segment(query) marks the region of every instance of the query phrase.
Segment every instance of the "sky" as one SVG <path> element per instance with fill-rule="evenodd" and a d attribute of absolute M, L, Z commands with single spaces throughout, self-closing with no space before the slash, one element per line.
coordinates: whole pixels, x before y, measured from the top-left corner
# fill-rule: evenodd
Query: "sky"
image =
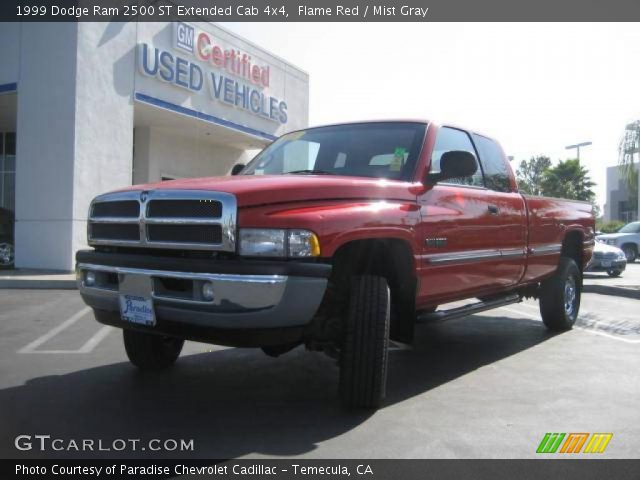
<path fill-rule="evenodd" d="M 619 141 L 627 123 L 640 118 L 640 28 L 639 24 L 539 23 L 221 23 L 227 28 L 263 47 L 306 71 L 310 77 L 310 125 L 356 120 L 388 118 L 424 118 L 440 123 L 451 123 L 482 132 L 499 140 L 508 155 L 515 157 L 513 168 L 523 159 L 536 155 L 548 155 L 555 161 L 575 157 L 575 151 L 566 151 L 565 146 L 591 140 L 594 144 L 581 150 L 581 159 L 596 183 L 597 202 L 602 206 L 606 199 L 606 167 L 617 164 Z"/>

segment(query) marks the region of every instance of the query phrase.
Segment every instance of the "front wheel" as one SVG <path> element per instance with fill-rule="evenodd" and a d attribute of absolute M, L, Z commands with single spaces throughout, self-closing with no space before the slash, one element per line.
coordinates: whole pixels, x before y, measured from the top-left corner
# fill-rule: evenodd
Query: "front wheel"
<path fill-rule="evenodd" d="M 554 276 L 544 281 L 541 286 L 540 303 L 540 310 L 545 327 L 553 331 L 566 331 L 572 328 L 577 318 L 580 305 L 582 280 L 581 274 L 574 260 L 568 257 L 561 257 L 558 268 Z"/>
<path fill-rule="evenodd" d="M 617 269 L 612 269 L 607 271 L 608 276 L 613 277 L 618 277 L 621 275 L 622 271 Z"/>
<path fill-rule="evenodd" d="M 176 338 L 134 331 L 124 329 L 123 334 L 124 344 L 127 355 L 132 364 L 142 370 L 162 370 L 168 368 L 174 364 L 178 357 L 184 344 L 184 340 Z"/>
<path fill-rule="evenodd" d="M 352 278 L 348 311 L 344 324 L 343 340 L 340 355 L 340 394 L 343 404 L 350 408 L 379 408 L 386 393 L 390 315 L 390 292 L 386 279 L 378 276 L 360 276 Z"/>

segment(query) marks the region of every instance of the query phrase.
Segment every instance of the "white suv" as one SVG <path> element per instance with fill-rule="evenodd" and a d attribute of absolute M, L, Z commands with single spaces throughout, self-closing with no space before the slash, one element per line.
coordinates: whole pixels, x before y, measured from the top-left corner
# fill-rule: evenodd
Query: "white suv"
<path fill-rule="evenodd" d="M 630 223 L 621 228 L 617 233 L 599 235 L 597 239 L 602 242 L 609 245 L 616 246 L 624 251 L 628 263 L 633 263 L 636 259 L 640 250 L 640 221 Z"/>

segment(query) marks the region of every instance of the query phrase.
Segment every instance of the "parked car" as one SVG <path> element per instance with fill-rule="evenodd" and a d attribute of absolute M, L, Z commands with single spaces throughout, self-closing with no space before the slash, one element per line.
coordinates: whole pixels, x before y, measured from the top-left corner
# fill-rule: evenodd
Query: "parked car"
<path fill-rule="evenodd" d="M 609 245 L 617 247 L 624 251 L 628 263 L 633 263 L 638 258 L 638 254 L 640 251 L 640 221 L 628 223 L 617 231 L 619 232 L 614 233 L 599 235 L 597 239 Z"/>
<path fill-rule="evenodd" d="M 90 206 L 87 243 L 94 248 L 76 254 L 79 291 L 85 303 L 93 308 L 97 321 L 123 329 L 124 345 L 130 361 L 142 370 L 166 369 L 177 360 L 185 339 L 235 346 L 260 347 L 268 355 L 279 355 L 301 344 L 340 360 L 340 395 L 345 406 L 376 408 L 385 396 L 389 339 L 411 343 L 417 321 L 451 319 L 521 301 L 525 297 L 539 298 L 542 319 L 548 330 L 561 331 L 571 329 L 579 313 L 583 270 L 591 258 L 594 241 L 594 219 L 590 203 L 521 195 L 509 163 L 497 141 L 468 130 L 413 121 L 340 124 L 284 134 L 234 176 L 178 180 L 135 186 L 96 197 Z M 463 307 L 436 309 L 441 304 L 477 298 Z"/>
<path fill-rule="evenodd" d="M 12 211 L 4 208 L 0 208 L 0 268 L 13 268 L 14 262 L 14 216 Z"/>
<path fill-rule="evenodd" d="M 627 262 L 625 253 L 621 249 L 606 244 L 600 241 L 596 241 L 592 258 L 585 271 L 591 271 L 600 272 L 605 271 L 610 277 L 619 277 L 626 268 Z"/>

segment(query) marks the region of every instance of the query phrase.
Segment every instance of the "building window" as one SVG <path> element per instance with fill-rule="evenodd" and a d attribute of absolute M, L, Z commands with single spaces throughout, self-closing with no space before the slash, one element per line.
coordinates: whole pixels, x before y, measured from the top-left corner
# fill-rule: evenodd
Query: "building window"
<path fill-rule="evenodd" d="M 0 132 L 0 207 L 13 211 L 15 210 L 15 181 L 16 159 L 16 136 L 15 132 Z"/>

